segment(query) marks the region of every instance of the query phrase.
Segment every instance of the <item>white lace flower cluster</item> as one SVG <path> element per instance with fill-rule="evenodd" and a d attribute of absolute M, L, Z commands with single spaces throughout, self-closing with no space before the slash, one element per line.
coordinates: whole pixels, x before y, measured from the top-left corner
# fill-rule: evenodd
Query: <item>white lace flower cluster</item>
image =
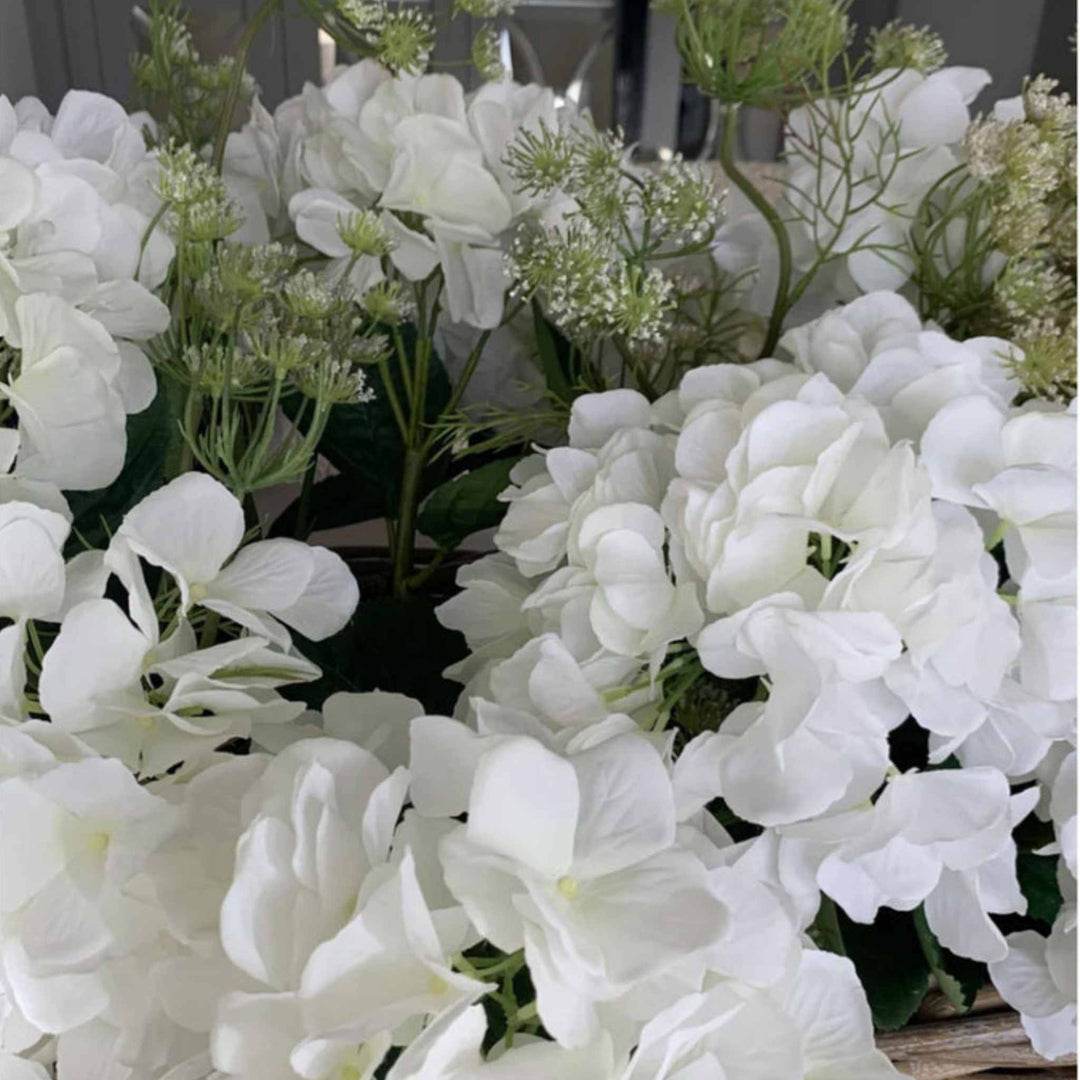
<path fill-rule="evenodd" d="M 555 98 L 551 89 L 503 81 L 486 84 L 467 98 L 461 83 L 450 75 L 396 76 L 370 59 L 340 70 L 324 88 L 307 87 L 302 95 L 280 104 L 272 118 L 256 101 L 249 124 L 228 139 L 225 180 L 249 217 L 241 237 L 258 243 L 294 223 L 297 236 L 330 259 L 329 274 L 347 274 L 358 297 L 385 278 L 379 253 L 359 252 L 347 242 L 348 222 L 361 211 L 375 210 L 389 237 L 392 267 L 408 281 L 421 282 L 440 266 L 444 273 L 443 306 L 451 321 L 489 330 L 501 322 L 508 283 L 503 263 L 504 240 L 513 221 L 539 201 L 519 192 L 502 158 L 518 129 L 557 125 Z"/>
<path fill-rule="evenodd" d="M 155 224 L 159 201 L 152 187 L 158 164 L 147 150 L 141 128 L 150 117 L 129 116 L 118 103 L 94 92 L 70 91 L 53 117 L 36 98 L 24 98 L 14 105 L 0 94 L 0 399 L 3 415 L 17 418 L 17 428 L 0 433 L 0 470 L 74 490 L 103 488 L 119 474 L 125 452 L 125 414 L 142 411 L 154 397 L 157 381 L 139 345 L 168 327 L 169 311 L 152 292 L 165 278 L 173 256 L 173 243 Z"/>
<path fill-rule="evenodd" d="M 461 571 L 462 592 L 439 609 L 442 623 L 465 634 L 472 654 L 449 673 L 467 684 L 458 711 L 478 732 L 439 753 L 440 762 L 476 759 L 476 746 L 526 738 L 547 748 L 513 785 L 520 812 L 501 807 L 492 826 L 469 823 L 443 846 L 452 888 L 461 889 L 457 859 L 491 890 L 518 889 L 513 922 L 495 920 L 490 898 L 462 898 L 478 926 L 526 949 L 545 1026 L 560 1039 L 606 1026 L 615 1001 L 623 1022 L 643 988 L 613 998 L 613 967 L 600 940 L 587 942 L 577 896 L 610 895 L 574 847 L 545 848 L 536 833 L 502 833 L 549 820 L 532 783 L 586 806 L 557 757 L 610 753 L 619 740 L 650 741 L 670 769 L 671 783 L 649 796 L 643 776 L 610 785 L 655 803 L 650 822 L 673 797 L 677 837 L 664 889 L 685 889 L 673 861 L 683 843 L 708 865 L 739 866 L 743 887 L 761 889 L 800 932 L 814 919 L 824 894 L 856 922 L 872 922 L 880 908 L 921 909 L 937 940 L 959 956 L 989 962 L 996 985 L 1020 1009 L 1038 1051 L 1054 1058 L 1075 1045 L 1075 869 L 1076 411 L 1035 400 L 1015 407 L 1007 342 L 986 338 L 958 342 L 922 325 L 911 304 L 893 293 L 873 293 L 786 334 L 781 343 L 793 359 L 696 368 L 654 405 L 630 389 L 585 396 L 575 400 L 567 445 L 538 453 L 518 466 L 503 497 L 509 506 L 495 541 L 500 551 Z M 1033 810 L 1056 825 L 1064 906 L 1049 940 L 1032 931 L 1005 937 L 991 917 L 1027 909 L 1017 878 L 1013 828 Z M 689 982 L 716 967 L 723 948 L 703 952 L 700 938 L 691 949 L 699 965 L 676 965 L 648 995 L 650 1015 L 672 1000 L 674 971 Z M 900 773 L 891 739 L 904 720 L 926 743 L 923 767 Z M 732 845 L 705 806 L 717 799 L 761 834 Z M 657 915 L 618 942 L 619 961 L 643 955 L 652 934 L 676 929 Z M 673 760 L 665 728 L 671 718 L 693 718 L 698 732 Z"/>

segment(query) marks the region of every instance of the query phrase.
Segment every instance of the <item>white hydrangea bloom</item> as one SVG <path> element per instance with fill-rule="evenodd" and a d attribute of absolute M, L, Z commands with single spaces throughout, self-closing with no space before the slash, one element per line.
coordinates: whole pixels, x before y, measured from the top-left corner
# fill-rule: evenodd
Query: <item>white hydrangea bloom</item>
<path fill-rule="evenodd" d="M 872 1024 L 863 992 L 850 960 L 830 954 L 807 950 L 793 979 L 764 994 L 736 983 L 720 982 L 704 992 L 684 998 L 647 1024 L 623 1080 L 671 1080 L 685 1076 L 781 1076 L 795 1080 L 884 1080 L 901 1076 L 874 1045 Z"/>
<path fill-rule="evenodd" d="M 856 921 L 871 923 L 881 905 L 908 911 L 923 903 L 928 924 L 943 945 L 959 955 L 990 962 L 1004 958 L 1008 945 L 988 914 L 1024 913 L 1027 905 L 1016 879 L 1016 848 L 1010 832 L 1030 812 L 1039 796 L 1035 788 L 1010 797 L 1008 782 L 1001 773 L 989 767 L 904 774 L 893 779 L 873 807 L 854 810 L 840 817 L 792 826 L 784 835 L 817 846 L 822 857 L 816 873 L 817 884 Z"/>
<path fill-rule="evenodd" d="M 467 101 L 461 82 L 449 75 L 395 76 L 367 58 L 338 72 L 322 90 L 311 89 L 278 107 L 273 119 L 259 106 L 243 131 L 231 137 L 226 158 L 226 181 L 253 214 L 252 240 L 264 239 L 279 229 L 285 205 L 299 235 L 322 253 L 336 259 L 346 254 L 336 228 L 339 217 L 376 206 L 397 245 L 389 255 L 398 271 L 411 280 L 423 280 L 439 265 L 445 274 L 444 306 L 450 321 L 488 330 L 501 324 L 508 280 L 503 261 L 503 243 L 514 220 L 537 207 L 538 200 L 519 194 L 503 158 L 507 147 L 517 131 L 558 125 L 555 95 L 549 89 L 506 82 L 485 86 Z M 382 278 L 376 260 L 365 257 L 355 264 L 351 283 L 359 294 Z M 420 232 L 406 225 L 400 215 L 418 215 L 423 223 Z"/>
<path fill-rule="evenodd" d="M 284 622 L 313 640 L 324 639 L 344 627 L 360 598 L 357 583 L 340 557 L 331 551 L 286 539 L 263 540 L 241 547 L 245 530 L 242 505 L 221 483 L 202 473 L 185 473 L 149 495 L 127 513 L 111 544 L 119 563 L 128 551 L 171 574 L 180 590 L 182 616 L 196 603 L 286 647 L 290 640 Z"/>
<path fill-rule="evenodd" d="M 270 648 L 267 639 L 251 636 L 202 650 L 196 649 L 194 635 L 185 622 L 163 643 L 145 635 L 112 600 L 102 599 L 80 603 L 65 616 L 59 633 L 43 662 L 39 688 L 42 704 L 55 724 L 82 737 L 99 751 L 119 758 L 138 774 L 157 776 L 181 762 L 190 769 L 232 737 L 249 737 L 255 724 L 287 723 L 303 711 L 302 704 L 285 701 L 271 692 L 275 686 L 318 677 L 317 667 Z M 147 678 L 157 685 L 149 691 Z"/>
<path fill-rule="evenodd" d="M 1008 955 L 990 965 L 991 980 L 1006 1001 L 1021 1013 L 1021 1020 L 1036 1052 L 1051 1060 L 1075 1052 L 1077 1036 L 1076 931 L 1076 895 L 1062 907 L 1048 938 L 1031 929 L 1008 935 Z M 1071 888 L 1075 895 L 1075 881 Z"/>
<path fill-rule="evenodd" d="M 22 1014 L 42 1032 L 69 1032 L 104 1012 L 111 1000 L 111 964 L 153 940 L 160 926 L 158 911 L 137 885 L 148 858 L 177 825 L 177 814 L 165 801 L 141 787 L 122 763 L 84 755 L 76 760 L 55 759 L 34 774 L 13 775 L 0 781 L 0 805 L 5 826 L 0 832 L 4 871 L 0 878 L 0 954 L 4 980 Z"/>
<path fill-rule="evenodd" d="M 129 116 L 118 103 L 101 94 L 75 90 L 66 93 L 54 118 L 33 98 L 14 104 L 0 94 L 0 200 L 6 208 L 0 218 L 0 335 L 18 348 L 25 330 L 18 309 L 20 298 L 43 295 L 74 306 L 101 324 L 96 330 L 77 322 L 86 351 L 101 347 L 101 326 L 112 336 L 106 350 L 118 355 L 101 372 L 121 398 L 124 412 L 139 412 L 151 402 L 157 389 L 154 374 L 139 345 L 168 327 L 169 311 L 151 291 L 163 283 L 174 254 L 174 244 L 161 227 L 150 228 L 161 203 L 153 189 L 158 167 L 144 140 L 143 128 L 154 124 L 147 115 Z M 89 443 L 53 468 L 92 468 L 94 446 Z M 56 477 L 63 487 L 105 486 L 115 474 L 93 483 Z M 42 424 L 69 425 L 55 409 L 42 414 Z M 104 441 L 102 452 L 116 442 L 116 435 Z M 78 349 L 79 339 L 66 342 Z M 121 460 L 123 427 L 119 431 Z"/>
<path fill-rule="evenodd" d="M 407 792 L 408 774 L 402 767 L 391 774 L 374 756 L 350 742 L 326 738 L 294 742 L 271 762 L 243 797 L 241 816 L 247 823 L 239 839 L 235 875 L 221 905 L 221 939 L 226 955 L 259 989 L 238 989 L 222 998 L 210 1044 L 215 1066 L 230 1075 L 248 1077 L 298 1075 L 328 1080 L 358 1055 L 373 1069 L 389 1048 L 393 1031 L 410 1018 L 438 1013 L 458 1001 L 475 999 L 485 986 L 452 970 L 447 960 L 463 943 L 468 924 L 452 909 L 436 922 L 419 886 L 415 862 L 407 849 L 395 863 L 389 860 L 394 828 Z"/>
<path fill-rule="evenodd" d="M 627 733 L 563 758 L 527 736 L 499 739 L 478 757 L 469 794 L 468 821 L 443 840 L 441 851 L 449 889 L 461 901 L 478 931 L 507 953 L 523 947 L 537 993 L 539 1015 L 546 1028 L 564 1045 L 579 1048 L 599 1036 L 596 1006 L 714 943 L 725 929 L 726 907 L 709 889 L 705 867 L 693 852 L 677 843 L 674 800 L 669 777 L 658 752 L 640 735 Z"/>

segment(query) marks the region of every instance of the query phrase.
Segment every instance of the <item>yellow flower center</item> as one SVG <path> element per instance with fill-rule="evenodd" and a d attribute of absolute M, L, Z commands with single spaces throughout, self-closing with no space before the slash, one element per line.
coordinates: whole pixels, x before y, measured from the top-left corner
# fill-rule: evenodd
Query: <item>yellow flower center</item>
<path fill-rule="evenodd" d="M 430 994 L 438 996 L 444 993 L 448 988 L 448 983 L 441 977 L 432 971 L 428 976 L 428 989 Z"/>
<path fill-rule="evenodd" d="M 207 589 L 204 584 L 197 583 L 190 585 L 189 593 L 191 601 L 196 602 L 202 601 L 207 596 Z"/>
<path fill-rule="evenodd" d="M 556 886 L 559 892 L 565 897 L 572 900 L 578 895 L 579 887 L 575 879 L 569 876 L 562 876 L 557 881 Z"/>
<path fill-rule="evenodd" d="M 108 833 L 101 831 L 88 834 L 87 841 L 87 845 L 94 854 L 101 854 L 105 852 L 108 847 L 110 840 Z"/>

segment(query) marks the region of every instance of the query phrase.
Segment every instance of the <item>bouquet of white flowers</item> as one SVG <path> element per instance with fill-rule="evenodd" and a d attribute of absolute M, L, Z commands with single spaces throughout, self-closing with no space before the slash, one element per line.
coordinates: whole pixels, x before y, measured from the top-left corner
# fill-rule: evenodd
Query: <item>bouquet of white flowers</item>
<path fill-rule="evenodd" d="M 739 194 L 727 203 L 711 168 L 675 157 L 654 167 L 549 89 L 506 79 L 491 25 L 503 0 L 460 0 L 454 11 L 485 22 L 472 49 L 482 87 L 426 70 L 437 27 L 426 14 L 374 0 L 303 0 L 308 16 L 361 59 L 268 112 L 244 69 L 246 51 L 279 0 L 263 4 L 231 60 L 203 62 L 175 0 L 159 0 L 134 80 L 150 111 L 132 114 L 101 94 L 71 90 L 53 115 L 31 97 L 0 109 L 0 1080 L 861 1080 L 968 1075 L 998 1065 L 1076 1061 L 1076 702 L 1075 111 L 1043 78 L 983 119 L 968 110 L 989 79 L 980 69 L 948 68 L 933 33 L 890 24 L 857 56 L 838 0 L 668 0 L 687 77 L 722 104 L 722 173 Z M 785 120 L 785 155 L 771 199 L 733 153 L 740 106 L 775 107 Z M 978 1012 L 988 999 L 1011 1006 L 988 1051 L 954 1033 L 926 1057 L 904 1029 L 919 1011 Z M 308 542 L 314 531 L 382 519 L 385 548 L 336 550 Z M 275 517 L 264 497 L 273 488 L 293 498 Z M 495 552 L 460 546 L 489 529 Z"/>

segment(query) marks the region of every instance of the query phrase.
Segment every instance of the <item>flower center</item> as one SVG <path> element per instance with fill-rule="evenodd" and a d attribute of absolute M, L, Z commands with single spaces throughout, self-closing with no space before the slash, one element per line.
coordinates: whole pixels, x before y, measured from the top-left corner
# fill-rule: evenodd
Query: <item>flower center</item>
<path fill-rule="evenodd" d="M 448 988 L 448 983 L 440 976 L 433 972 L 428 974 L 428 989 L 430 994 L 437 996 L 442 995 Z"/>
<path fill-rule="evenodd" d="M 572 900 L 578 895 L 579 887 L 575 879 L 569 876 L 563 876 L 558 879 L 556 886 L 557 890 L 565 897 Z"/>
<path fill-rule="evenodd" d="M 105 852 L 108 847 L 110 840 L 108 833 L 101 831 L 88 834 L 87 841 L 87 845 L 93 854 L 101 854 Z"/>
<path fill-rule="evenodd" d="M 192 602 L 198 602 L 204 600 L 207 594 L 207 589 L 205 585 L 200 583 L 195 583 L 190 586 L 189 591 L 190 598 Z"/>

